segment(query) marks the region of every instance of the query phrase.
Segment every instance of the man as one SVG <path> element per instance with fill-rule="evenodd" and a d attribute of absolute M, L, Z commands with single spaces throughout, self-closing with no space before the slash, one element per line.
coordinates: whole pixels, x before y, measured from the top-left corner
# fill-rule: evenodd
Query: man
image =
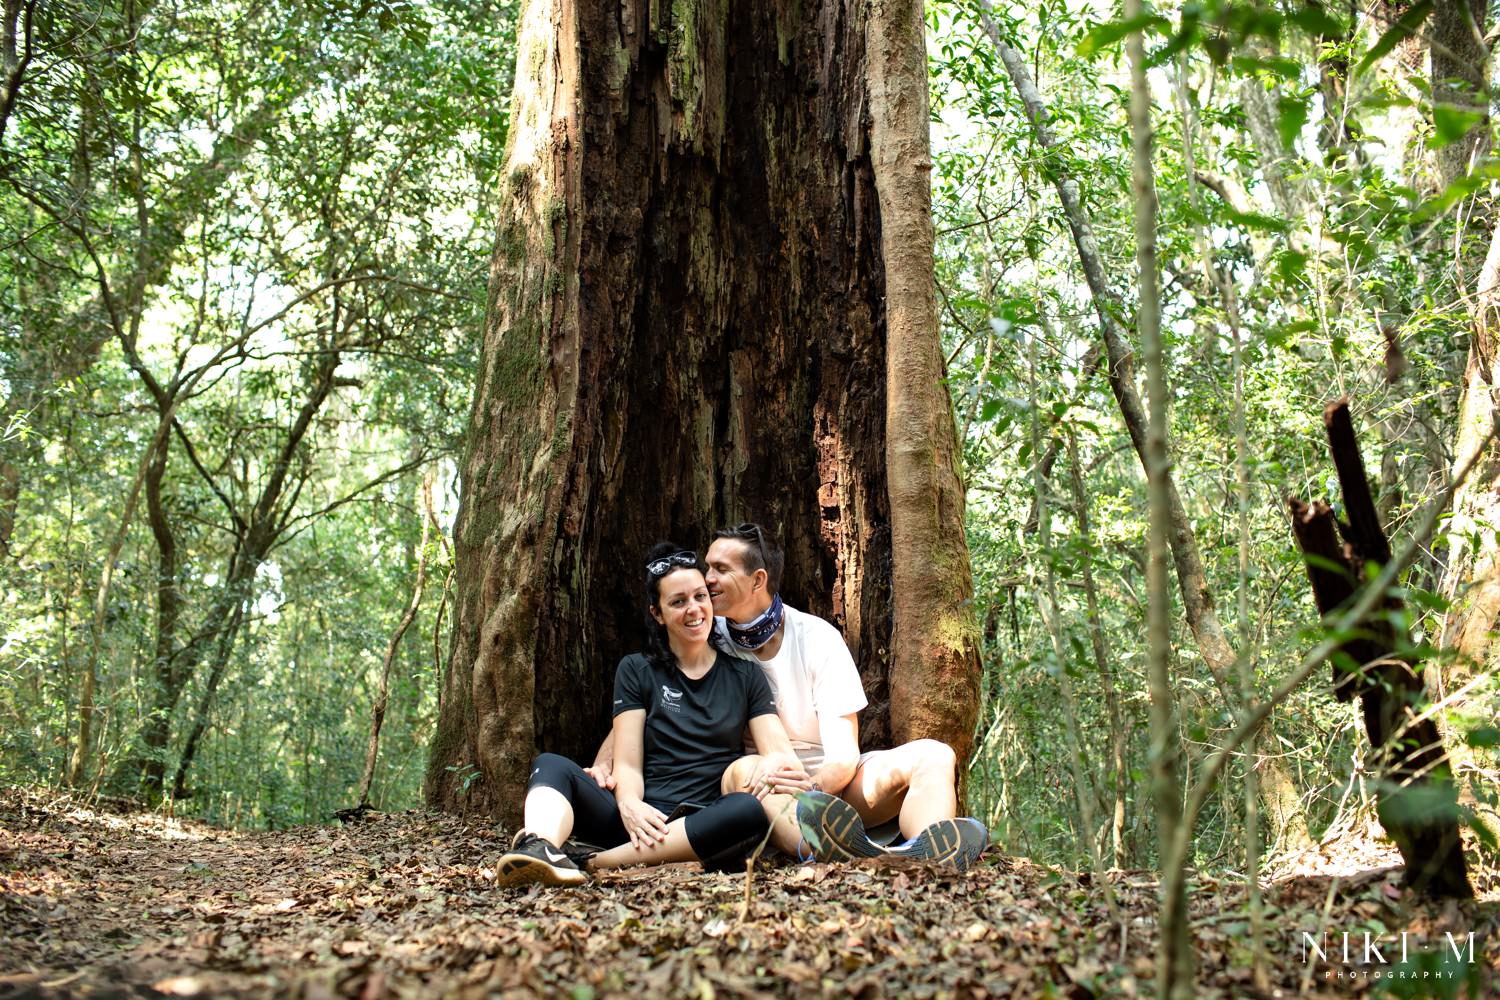
<path fill-rule="evenodd" d="M 976 819 L 956 818 L 955 755 L 949 746 L 931 739 L 916 740 L 893 749 L 859 753 L 857 712 L 868 705 L 857 670 L 842 636 L 829 622 L 785 605 L 777 592 L 785 557 L 761 526 L 748 523 L 716 531 L 706 557 L 709 570 L 705 578 L 716 617 L 715 644 L 730 653 L 760 662 L 775 695 L 778 713 L 804 768 L 767 768 L 759 757 L 742 758 L 725 775 L 723 792 L 747 790 L 760 796 L 773 825 L 772 841 L 790 856 L 832 860 L 877 855 L 883 850 L 869 840 L 865 830 L 898 817 L 904 841 L 888 853 L 951 862 L 965 868 L 987 845 L 987 832 Z"/>

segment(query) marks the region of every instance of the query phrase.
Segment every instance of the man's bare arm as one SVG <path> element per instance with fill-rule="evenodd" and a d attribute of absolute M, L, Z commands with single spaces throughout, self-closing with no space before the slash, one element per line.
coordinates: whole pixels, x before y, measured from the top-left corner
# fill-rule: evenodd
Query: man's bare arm
<path fill-rule="evenodd" d="M 831 794 L 838 795 L 854 776 L 859 761 L 858 726 L 856 712 L 838 717 L 820 719 L 820 736 L 822 740 L 824 755 L 823 763 L 813 774 L 818 787 Z"/>

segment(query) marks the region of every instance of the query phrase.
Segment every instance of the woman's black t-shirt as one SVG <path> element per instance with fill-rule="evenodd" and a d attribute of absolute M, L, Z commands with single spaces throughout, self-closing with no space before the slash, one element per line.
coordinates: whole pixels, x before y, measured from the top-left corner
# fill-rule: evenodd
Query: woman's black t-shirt
<path fill-rule="evenodd" d="M 711 669 L 697 681 L 687 678 L 675 664 L 664 668 L 638 653 L 624 657 L 617 668 L 614 690 L 613 715 L 644 708 L 646 712 L 644 735 L 644 798 L 649 804 L 668 813 L 683 802 L 710 804 L 720 796 L 720 780 L 725 769 L 744 753 L 743 734 L 748 720 L 776 712 L 773 694 L 759 664 L 720 653 Z"/>

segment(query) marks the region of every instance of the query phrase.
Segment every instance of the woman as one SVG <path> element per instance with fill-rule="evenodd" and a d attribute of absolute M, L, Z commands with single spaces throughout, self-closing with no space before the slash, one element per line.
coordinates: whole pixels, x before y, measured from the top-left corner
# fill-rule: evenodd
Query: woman
<path fill-rule="evenodd" d="M 588 843 L 619 845 L 583 858 L 587 871 L 697 859 L 711 870 L 737 870 L 765 836 L 769 823 L 758 798 L 745 792 L 720 796 L 720 780 L 727 767 L 742 754 L 746 723 L 758 752 L 789 763 L 797 760 L 778 717 L 769 685 L 757 664 L 721 654 L 709 644 L 714 617 L 704 578 L 706 566 L 695 553 L 661 542 L 648 553 L 645 578 L 650 641 L 647 653 L 627 655 L 617 667 L 613 696 L 614 793 L 604 790 L 577 763 L 550 753 L 535 759 L 525 802 L 523 827 L 497 865 L 497 884 L 509 886 L 539 882 L 568 886 L 586 881 L 585 869 L 560 849 L 571 834 Z"/>

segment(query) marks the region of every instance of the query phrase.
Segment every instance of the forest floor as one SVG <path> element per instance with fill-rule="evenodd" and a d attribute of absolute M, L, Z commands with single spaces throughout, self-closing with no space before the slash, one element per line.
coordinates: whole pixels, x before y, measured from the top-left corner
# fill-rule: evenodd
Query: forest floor
<path fill-rule="evenodd" d="M 914 863 L 870 862 L 842 865 L 763 863 L 755 870 L 746 907 L 746 879 L 682 865 L 598 878 L 582 888 L 496 889 L 492 864 L 507 840 L 492 827 L 450 816 L 416 812 L 380 815 L 350 826 L 233 833 L 148 813 L 116 813 L 36 791 L 0 788 L 0 997 L 193 995 L 262 997 L 605 996 L 1056 996 L 1151 995 L 1156 884 L 1150 872 L 1111 872 L 1110 880 L 1126 925 L 1125 941 L 1092 877 L 995 855 L 965 874 Z M 1411 903 L 1399 892 L 1394 848 L 1374 840 L 1346 841 L 1289 861 L 1265 891 L 1267 988 L 1252 985 L 1249 927 L 1241 879 L 1199 874 L 1192 887 L 1193 932 L 1199 959 L 1198 995 L 1233 997 L 1374 994 L 1500 996 L 1500 872 L 1475 872 L 1479 902 Z M 1304 932 L 1325 943 L 1326 961 L 1306 947 Z M 1366 931 L 1383 959 L 1363 963 Z M 1444 935 L 1451 933 L 1464 952 L 1455 959 Z M 1400 961 L 1401 932 L 1407 932 L 1408 962 Z M 1350 961 L 1343 961 L 1343 933 L 1350 933 Z"/>

